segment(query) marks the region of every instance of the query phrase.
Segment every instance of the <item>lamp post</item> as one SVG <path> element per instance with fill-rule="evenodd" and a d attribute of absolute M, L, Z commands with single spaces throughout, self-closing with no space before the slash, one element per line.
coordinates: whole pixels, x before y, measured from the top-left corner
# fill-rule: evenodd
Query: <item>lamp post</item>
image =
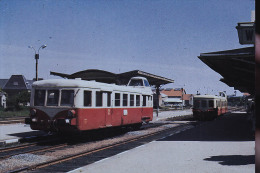
<path fill-rule="evenodd" d="M 41 45 L 43 46 L 39 47 L 38 51 L 36 52 L 35 48 L 31 46 L 28 46 L 28 48 L 32 48 L 33 49 L 35 53 L 36 67 L 36 81 L 38 81 L 38 66 L 39 52 L 40 49 L 43 49 L 47 47 L 47 45 Z"/>

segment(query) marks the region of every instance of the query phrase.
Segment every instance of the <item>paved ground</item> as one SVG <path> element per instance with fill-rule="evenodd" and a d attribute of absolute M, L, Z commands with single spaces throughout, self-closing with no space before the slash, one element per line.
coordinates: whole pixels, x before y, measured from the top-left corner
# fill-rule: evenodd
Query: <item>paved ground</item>
<path fill-rule="evenodd" d="M 153 120 L 152 122 L 168 118 L 173 117 L 184 115 L 191 115 L 192 113 L 192 109 L 188 109 L 184 110 L 180 110 L 166 111 L 159 112 L 158 118 L 155 111 L 153 114 Z"/>
<path fill-rule="evenodd" d="M 210 122 L 205 122 L 196 127 L 174 135 L 166 137 L 163 139 L 146 144 L 142 146 L 114 156 L 72 171 L 74 173 L 84 172 L 99 173 L 117 173 L 121 172 L 128 173 L 155 173 L 159 172 L 164 173 L 220 173 L 228 173 L 232 172 L 237 173 L 250 173 L 255 172 L 254 158 L 255 154 L 254 145 L 255 145 L 253 133 L 251 131 L 251 125 L 245 113 L 233 113 Z"/>
<path fill-rule="evenodd" d="M 0 125 L 0 141 L 4 140 L 13 139 L 21 138 L 31 136 L 39 135 L 44 133 L 42 132 L 31 130 L 30 126 L 20 123 L 18 124 L 12 124 Z"/>

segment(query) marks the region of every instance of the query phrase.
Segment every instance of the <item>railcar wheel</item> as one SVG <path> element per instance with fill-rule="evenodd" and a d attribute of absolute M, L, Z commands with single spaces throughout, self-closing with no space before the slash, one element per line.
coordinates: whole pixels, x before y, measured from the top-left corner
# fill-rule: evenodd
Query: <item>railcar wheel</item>
<path fill-rule="evenodd" d="M 132 129 L 135 130 L 140 130 L 140 129 L 142 125 L 142 123 L 140 123 L 132 125 Z"/>

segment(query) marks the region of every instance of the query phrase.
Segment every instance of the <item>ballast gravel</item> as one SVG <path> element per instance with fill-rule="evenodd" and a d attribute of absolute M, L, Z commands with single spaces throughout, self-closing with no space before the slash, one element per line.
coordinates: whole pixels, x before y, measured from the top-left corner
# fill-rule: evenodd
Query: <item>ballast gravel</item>
<path fill-rule="evenodd" d="M 0 173 L 9 171 L 7 170 L 12 170 L 17 169 L 21 167 L 28 166 L 36 164 L 47 161 L 47 160 L 54 159 L 53 157 L 49 156 L 40 155 L 28 154 L 18 154 L 20 155 L 16 155 L 9 158 L 0 162 Z"/>

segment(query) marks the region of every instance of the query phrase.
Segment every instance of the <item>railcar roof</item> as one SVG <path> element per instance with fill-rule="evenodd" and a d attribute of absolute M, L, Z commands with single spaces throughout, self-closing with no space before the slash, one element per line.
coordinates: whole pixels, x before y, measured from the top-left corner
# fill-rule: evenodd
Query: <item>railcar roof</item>
<path fill-rule="evenodd" d="M 33 87 L 38 88 L 59 88 L 57 87 L 66 88 L 87 88 L 98 89 L 106 91 L 119 91 L 132 92 L 139 93 L 152 94 L 151 88 L 149 87 L 141 87 L 125 86 L 121 85 L 109 84 L 93 81 L 88 81 L 77 79 L 47 79 L 49 80 L 44 80 L 38 81 L 33 83 Z"/>

